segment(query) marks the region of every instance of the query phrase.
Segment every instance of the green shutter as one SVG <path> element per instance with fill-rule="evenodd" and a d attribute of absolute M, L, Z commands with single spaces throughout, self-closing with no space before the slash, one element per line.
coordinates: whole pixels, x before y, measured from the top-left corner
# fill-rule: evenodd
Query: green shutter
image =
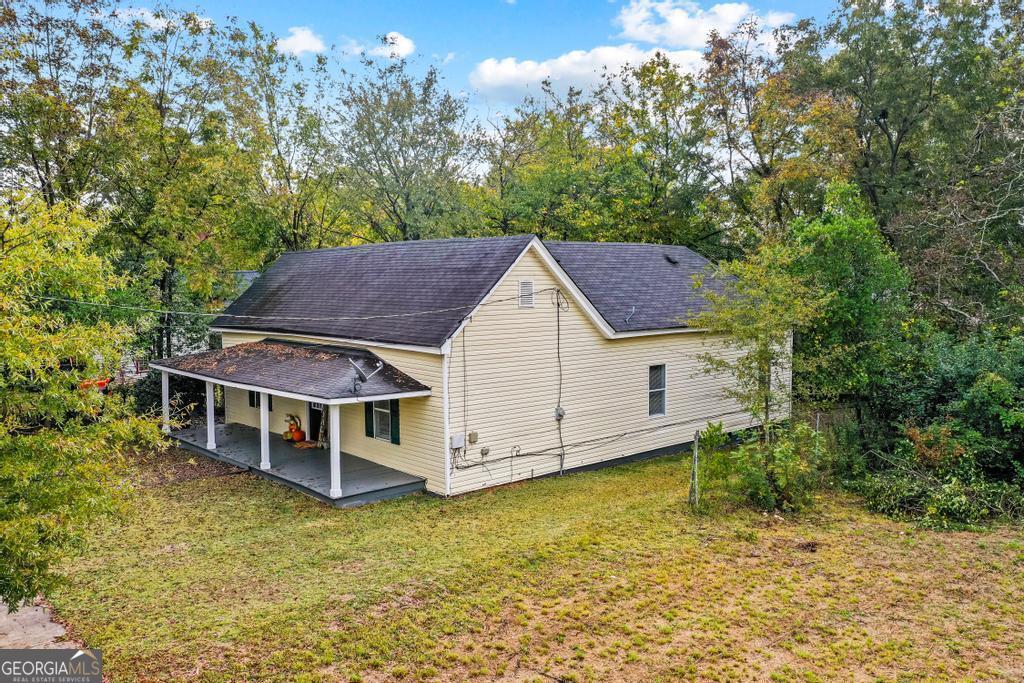
<path fill-rule="evenodd" d="M 374 423 L 373 406 L 372 402 L 364 402 L 365 428 L 365 433 L 367 437 L 374 438 Z"/>
<path fill-rule="evenodd" d="M 390 409 L 391 421 L 390 419 L 391 432 L 390 436 L 392 444 L 400 445 L 399 414 L 399 399 L 392 399 L 390 402 Z"/>
<path fill-rule="evenodd" d="M 267 394 L 268 404 L 268 412 L 272 412 L 273 410 L 273 395 L 269 394 Z"/>
<path fill-rule="evenodd" d="M 256 391 L 248 391 L 248 401 L 249 407 L 256 408 Z"/>

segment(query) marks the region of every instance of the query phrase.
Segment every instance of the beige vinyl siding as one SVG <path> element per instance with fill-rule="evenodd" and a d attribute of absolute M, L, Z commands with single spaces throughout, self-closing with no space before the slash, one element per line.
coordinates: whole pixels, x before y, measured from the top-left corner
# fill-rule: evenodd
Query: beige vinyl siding
<path fill-rule="evenodd" d="M 478 442 L 467 445 L 467 452 L 455 458 L 451 484 L 453 494 L 554 472 L 559 470 L 559 443 L 555 410 L 558 400 L 558 364 L 556 352 L 556 311 L 552 291 L 559 284 L 532 249 L 509 273 L 491 297 L 495 303 L 483 306 L 452 344 L 449 380 L 451 434 L 478 432 Z M 702 333 L 666 334 L 606 340 L 574 301 L 569 301 L 567 310 L 561 312 L 562 405 L 566 412 L 561 429 L 568 453 L 564 466 L 568 469 L 690 441 L 695 431 L 711 421 L 722 421 L 729 431 L 749 426 L 751 419 L 721 392 L 729 378 L 705 375 L 697 358 L 700 353 L 721 348 L 721 340 Z M 667 381 L 667 413 L 662 416 L 648 416 L 648 366 L 665 364 Z M 534 281 L 535 308 L 520 308 L 515 300 L 521 280 Z M 488 465 L 458 468 L 481 459 L 480 448 L 489 448 Z M 547 455 L 509 458 L 515 448 L 524 454 L 550 449 Z M 608 437 L 607 441 L 583 446 L 569 446 L 574 443 Z M 642 432 L 615 439 L 624 432 Z"/>
<path fill-rule="evenodd" d="M 345 342 L 338 345 L 369 349 L 383 359 L 431 388 L 432 396 L 400 399 L 400 445 L 365 436 L 364 404 L 346 404 L 341 406 L 341 449 L 345 452 L 426 479 L 427 490 L 444 494 L 444 465 L 445 447 L 443 430 L 442 355 L 379 347 Z M 259 427 L 258 409 L 249 408 L 246 391 L 227 389 L 225 396 L 226 420 Z M 284 414 L 294 412 L 305 420 L 306 410 L 303 402 L 275 396 L 271 424 L 271 430 L 280 433 L 284 427 Z M 225 347 L 266 338 L 277 338 L 316 343 L 331 343 L 322 339 L 303 338 L 299 336 L 262 333 L 224 332 L 222 338 Z"/>
<path fill-rule="evenodd" d="M 225 422 L 238 423 L 258 428 L 260 424 L 260 411 L 258 407 L 250 407 L 248 401 L 248 391 L 230 387 L 224 387 L 225 405 Z M 274 396 L 272 402 L 272 410 L 269 414 L 269 429 L 272 433 L 279 434 L 283 433 L 287 425 L 285 415 L 294 414 L 299 416 L 305 425 L 306 416 L 305 402 L 280 396 Z"/>

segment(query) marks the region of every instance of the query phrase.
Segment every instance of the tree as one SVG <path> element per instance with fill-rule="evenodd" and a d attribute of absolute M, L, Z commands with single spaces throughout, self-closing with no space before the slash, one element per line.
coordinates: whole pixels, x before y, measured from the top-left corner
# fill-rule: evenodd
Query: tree
<path fill-rule="evenodd" d="M 369 74 L 362 77 L 349 76 L 339 90 L 336 111 L 339 121 L 336 139 L 345 171 L 344 193 L 359 237 L 367 241 L 397 241 L 449 236 L 469 227 L 475 220 L 466 219 L 461 185 L 469 180 L 477 132 L 467 116 L 466 102 L 444 89 L 439 71 L 431 66 L 421 79 L 411 75 L 406 60 L 395 60 L 382 66 L 364 56 L 363 63 Z"/>
<path fill-rule="evenodd" d="M 698 92 L 692 76 L 684 73 L 662 53 L 657 53 L 643 64 L 625 66 L 617 73 L 606 73 L 604 84 L 595 92 L 597 128 L 595 136 L 601 147 L 611 151 L 605 157 L 606 171 L 617 188 L 616 203 L 611 211 L 622 235 L 615 239 L 714 247 L 721 232 L 699 220 L 699 205 L 710 190 L 703 156 L 706 131 L 697 113 Z"/>
<path fill-rule="evenodd" d="M 521 216 L 525 229 L 550 239 L 575 240 L 599 239 L 613 223 L 609 216 L 609 205 L 619 197 L 619 188 L 606 173 L 608 152 L 594 141 L 595 104 L 581 89 L 571 88 L 563 94 L 557 92 L 548 81 L 543 84 L 545 98 L 539 116 L 539 153 L 520 169 L 508 200 Z"/>
<path fill-rule="evenodd" d="M 100 165 L 99 191 L 110 209 L 99 244 L 119 259 L 119 269 L 132 274 L 141 285 L 135 303 L 171 310 L 205 311 L 234 286 L 232 269 L 263 265 L 259 254 L 243 248 L 258 165 L 253 155 L 242 149 L 233 136 L 227 110 L 235 75 L 218 30 L 206 20 L 191 13 L 159 11 L 150 22 L 134 21 L 126 41 L 126 55 L 137 68 L 132 77 L 112 88 L 108 107 L 117 123 L 117 135 L 105 138 L 106 163 Z M 206 342 L 207 331 L 202 318 L 162 313 L 156 321 L 147 345 L 152 355 L 162 358 Z"/>
<path fill-rule="evenodd" d="M 259 205 L 250 238 L 269 259 L 282 251 L 315 248 L 349 243 L 354 237 L 350 223 L 350 211 L 342 195 L 344 175 L 339 147 L 332 130 L 341 125 L 330 109 L 336 85 L 329 76 L 327 59 L 319 55 L 310 70 L 306 72 L 298 58 L 278 51 L 275 37 L 266 34 L 254 23 L 246 29 L 231 30 L 231 49 L 237 62 L 236 98 L 230 107 L 235 125 L 246 146 L 263 161 L 260 167 L 253 175 L 260 190 Z"/>
<path fill-rule="evenodd" d="M 1024 325 L 1024 148 L 1024 93 L 1022 89 L 999 112 L 976 125 L 972 149 L 955 163 L 950 177 L 942 190 L 922 199 L 891 222 L 888 231 L 913 278 L 913 292 L 917 309 L 951 327 L 972 331 L 997 324 Z"/>
<path fill-rule="evenodd" d="M 525 169 L 536 162 L 543 151 L 541 136 L 543 114 L 532 99 L 528 98 L 510 114 L 491 124 L 491 129 L 481 140 L 481 158 L 487 169 L 483 179 L 483 206 L 482 211 L 488 230 L 500 234 L 511 234 L 531 231 L 530 213 L 516 200 L 521 194 L 520 190 Z"/>
<path fill-rule="evenodd" d="M 791 403 L 792 335 L 804 329 L 820 317 L 832 296 L 818 290 L 808 278 L 795 272 L 794 265 L 804 252 L 779 241 L 765 240 L 743 259 L 724 262 L 716 267 L 713 275 L 722 285 L 713 289 L 707 286 L 707 277 L 698 277 L 694 285 L 703 292 L 708 308 L 688 322 L 691 327 L 706 329 L 711 337 L 714 348 L 698 355 L 705 372 L 729 374 L 733 381 L 725 391 L 726 395 L 734 399 L 764 428 L 763 437 L 765 442 L 771 441 L 771 425 Z"/>
<path fill-rule="evenodd" d="M 797 87 L 798 74 L 766 48 L 760 26 L 751 20 L 726 37 L 712 33 L 699 77 L 700 95 L 700 114 L 709 133 L 712 147 L 705 156 L 708 172 L 715 184 L 715 194 L 727 199 L 717 207 L 720 222 L 733 223 L 736 228 L 753 230 L 755 241 L 760 234 L 781 232 L 793 217 L 813 215 L 820 211 L 826 182 L 848 175 L 850 154 L 854 146 L 852 120 L 847 103 L 821 87 Z"/>
<path fill-rule="evenodd" d="M 812 220 L 798 219 L 792 227 L 792 237 L 801 254 L 793 265 L 795 272 L 817 289 L 830 295 L 819 316 L 798 336 L 795 352 L 797 360 L 795 383 L 802 400 L 812 405 L 829 406 L 840 400 L 853 403 L 859 415 L 872 383 L 886 371 L 906 313 L 908 280 L 895 253 L 884 239 L 867 205 L 861 198 L 856 187 L 846 182 L 829 186 L 823 214 Z"/>
<path fill-rule="evenodd" d="M 115 16 L 112 4 L 103 0 L 74 0 L 64 3 L 47 0 L 41 3 L 23 4 L 4 3 L 0 8 L 0 166 L 0 183 L 9 190 L 36 191 L 50 206 L 62 201 L 86 200 L 98 181 L 98 167 L 108 152 L 106 145 L 115 124 L 106 105 L 110 92 L 122 78 L 121 38 L 111 29 Z"/>
<path fill-rule="evenodd" d="M 106 394 L 95 388 L 95 380 L 114 375 L 132 335 L 130 327 L 113 323 L 95 309 L 66 301 L 106 302 L 123 280 L 115 276 L 109 264 L 89 250 L 99 227 L 66 203 L 47 207 L 41 199 L 7 195 L 0 213 L 0 491 L 0 598 L 13 609 L 56 583 L 55 564 L 80 544 L 83 530 L 96 515 L 112 511 L 127 492 L 118 471 L 122 451 L 129 446 L 156 446 L 160 436 L 155 424 L 132 416 L 130 406 L 113 394 Z"/>
<path fill-rule="evenodd" d="M 993 1 L 935 3 L 877 0 L 844 0 L 832 21 L 819 33 L 817 60 L 821 65 L 821 85 L 852 102 L 858 148 L 854 166 L 856 180 L 865 193 L 883 229 L 924 190 L 950 178 L 951 164 L 970 148 L 976 121 L 1001 103 L 1008 89 L 1019 88 L 1019 74 L 1002 68 L 1007 58 L 1020 48 L 1019 21 L 1020 8 L 1007 4 L 1005 21 L 997 16 L 997 6 Z M 1009 51 L 1001 59 L 1000 39 L 1009 39 Z"/>

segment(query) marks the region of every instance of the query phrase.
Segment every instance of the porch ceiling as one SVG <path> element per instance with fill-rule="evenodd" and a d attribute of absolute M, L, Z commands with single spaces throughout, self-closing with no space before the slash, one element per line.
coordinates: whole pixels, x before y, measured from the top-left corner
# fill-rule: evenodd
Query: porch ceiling
<path fill-rule="evenodd" d="M 184 376 L 207 380 L 230 386 L 327 403 L 348 403 L 387 398 L 398 398 L 430 395 L 430 388 L 384 361 L 370 351 L 348 347 L 267 339 L 262 341 L 240 344 L 222 349 L 163 359 L 150 364 L 153 368 Z"/>

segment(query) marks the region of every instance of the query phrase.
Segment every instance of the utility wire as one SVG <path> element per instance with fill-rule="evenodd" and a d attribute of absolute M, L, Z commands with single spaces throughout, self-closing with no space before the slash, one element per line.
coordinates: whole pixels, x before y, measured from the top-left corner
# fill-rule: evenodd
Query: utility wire
<path fill-rule="evenodd" d="M 598 437 L 564 445 L 558 445 L 530 452 L 518 450 L 509 455 L 490 459 L 465 462 L 455 467 L 459 469 L 468 469 L 473 467 L 484 466 L 509 459 L 531 457 L 549 457 L 560 456 L 563 449 L 569 456 L 590 451 L 616 442 L 627 437 L 653 433 L 670 428 L 693 424 L 693 420 L 687 420 L 670 423 Z M 733 415 L 737 411 L 730 411 L 704 418 L 709 421 Z"/>
<path fill-rule="evenodd" d="M 520 297 L 515 296 L 483 302 L 483 303 L 401 313 L 360 316 L 325 317 L 269 316 L 221 313 L 209 313 L 193 311 L 177 311 L 119 304 L 112 304 L 55 297 L 36 296 L 31 298 L 42 301 L 56 302 L 112 309 L 127 310 L 165 315 L 236 318 L 250 320 L 291 321 L 322 322 L 359 321 L 398 318 L 474 309 L 478 306 L 485 306 L 515 300 Z M 556 288 L 545 288 L 539 292 L 552 291 Z"/>

